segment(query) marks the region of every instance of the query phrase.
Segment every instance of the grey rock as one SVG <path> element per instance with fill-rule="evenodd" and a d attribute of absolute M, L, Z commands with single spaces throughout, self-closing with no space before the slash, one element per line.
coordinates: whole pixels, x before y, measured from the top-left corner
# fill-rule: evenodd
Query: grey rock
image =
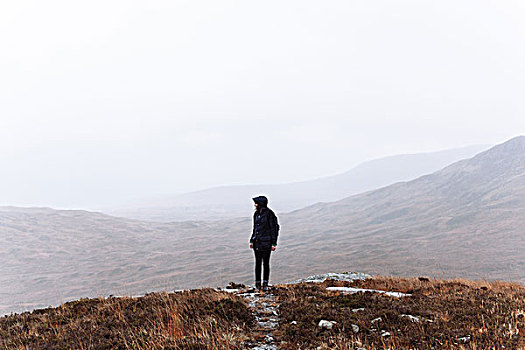
<path fill-rule="evenodd" d="M 355 333 L 358 333 L 360 329 L 358 325 L 354 324 L 352 324 L 351 327 L 352 327 L 352 331 Z"/>
<path fill-rule="evenodd" d="M 334 324 L 338 323 L 335 321 L 321 320 L 318 325 L 318 327 L 326 329 L 332 329 Z"/>
<path fill-rule="evenodd" d="M 381 317 L 377 317 L 379 318 L 376 318 L 372 320 L 371 319 L 371 324 L 374 324 L 378 322 L 382 322 L 382 318 Z"/>

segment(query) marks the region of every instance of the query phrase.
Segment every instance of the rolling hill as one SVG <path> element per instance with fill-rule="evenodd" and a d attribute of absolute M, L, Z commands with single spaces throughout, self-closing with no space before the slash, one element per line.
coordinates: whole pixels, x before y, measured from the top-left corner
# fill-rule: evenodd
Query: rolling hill
<path fill-rule="evenodd" d="M 525 230 L 522 223 L 525 219 L 525 137 L 521 136 L 499 145 L 472 158 L 458 162 L 430 175 L 424 176 L 409 182 L 401 183 L 331 203 L 318 204 L 288 214 L 286 223 L 289 228 L 282 240 L 283 244 L 301 241 L 301 245 L 294 246 L 289 254 L 291 264 L 298 264 L 302 261 L 293 257 L 307 255 L 314 257 L 308 264 L 314 266 L 327 265 L 333 268 L 348 265 L 374 273 L 398 274 L 398 273 L 439 275 L 448 277 L 465 276 L 472 278 L 495 278 L 525 281 Z"/>
<path fill-rule="evenodd" d="M 318 202 L 328 202 L 342 199 L 352 195 L 376 189 L 401 181 L 408 181 L 423 175 L 431 173 L 462 159 L 469 158 L 489 147 L 482 145 L 461 148 L 429 153 L 399 155 L 377 159 L 363 163 L 344 173 L 333 176 L 307 181 L 273 185 L 258 185 L 228 186 L 216 187 L 199 191 L 161 198 L 152 201 L 146 200 L 142 203 L 132 204 L 127 208 L 101 210 L 108 214 L 142 220 L 163 222 L 193 220 L 221 220 L 244 216 L 251 210 L 252 206 L 250 199 L 259 194 L 265 194 L 270 198 L 275 210 L 285 212 L 299 209 Z"/>
<path fill-rule="evenodd" d="M 350 270 L 389 275 L 428 275 L 447 278 L 459 277 L 513 280 L 525 283 L 525 244 L 523 224 L 525 216 L 525 137 L 518 137 L 479 154 L 472 158 L 455 163 L 441 170 L 408 182 L 404 182 L 329 203 L 320 203 L 288 213 L 278 213 L 282 229 L 278 249 L 272 256 L 272 282 L 291 281 L 303 276 L 334 270 Z M 3 272 L 0 276 L 0 313 L 36 308 L 88 296 L 115 294 L 133 295 L 158 290 L 223 285 L 229 281 L 252 282 L 253 252 L 247 248 L 252 223 L 249 211 L 243 218 L 211 222 L 151 223 L 82 211 L 60 211 L 42 208 L 19 208 L 5 207 L 0 209 L 0 262 Z"/>

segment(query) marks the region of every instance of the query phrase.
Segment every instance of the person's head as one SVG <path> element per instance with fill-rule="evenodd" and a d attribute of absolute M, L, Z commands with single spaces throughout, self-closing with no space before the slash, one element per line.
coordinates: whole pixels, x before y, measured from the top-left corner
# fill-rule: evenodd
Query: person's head
<path fill-rule="evenodd" d="M 251 199 L 254 201 L 254 205 L 256 210 L 260 210 L 263 208 L 267 207 L 268 201 L 268 199 L 264 196 L 258 196 Z"/>

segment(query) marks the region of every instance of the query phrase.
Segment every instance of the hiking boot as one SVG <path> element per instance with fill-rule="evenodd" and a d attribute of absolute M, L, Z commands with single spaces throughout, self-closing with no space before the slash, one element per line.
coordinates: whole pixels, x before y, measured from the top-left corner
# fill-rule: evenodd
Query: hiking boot
<path fill-rule="evenodd" d="M 262 290 L 265 292 L 269 291 L 268 290 L 268 282 L 266 281 L 264 281 L 262 286 Z"/>
<path fill-rule="evenodd" d="M 261 283 L 260 281 L 256 281 L 255 285 L 255 289 L 260 290 L 261 290 Z"/>

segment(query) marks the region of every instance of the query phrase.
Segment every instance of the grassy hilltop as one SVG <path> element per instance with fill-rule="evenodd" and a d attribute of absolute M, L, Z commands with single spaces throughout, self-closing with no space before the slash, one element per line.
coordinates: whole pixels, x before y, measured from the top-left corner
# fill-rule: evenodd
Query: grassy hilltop
<path fill-rule="evenodd" d="M 272 291 L 279 304 L 280 323 L 274 335 L 276 344 L 283 349 L 525 349 L 525 286 L 513 283 L 459 280 L 431 280 L 412 278 L 376 277 L 365 280 L 349 282 L 329 280 L 321 283 L 304 283 L 276 286 Z M 6 316 L 0 319 L 0 349 L 250 349 L 261 335 L 248 301 L 237 294 L 209 289 L 199 289 L 173 293 L 153 293 L 140 297 L 116 297 L 78 300 L 57 307 Z M 411 294 L 404 297 L 397 297 L 371 292 L 348 294 L 326 289 L 335 286 L 342 286 L 401 292 Z M 318 327 L 321 320 L 336 321 L 331 329 Z"/>

